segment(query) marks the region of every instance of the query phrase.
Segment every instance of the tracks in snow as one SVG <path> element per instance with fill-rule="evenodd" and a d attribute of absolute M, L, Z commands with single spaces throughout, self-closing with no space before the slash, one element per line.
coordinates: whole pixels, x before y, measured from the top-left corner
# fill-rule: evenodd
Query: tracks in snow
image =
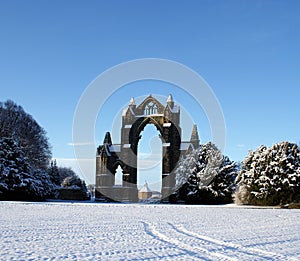
<path fill-rule="evenodd" d="M 179 248 L 186 253 L 186 255 L 196 259 L 209 260 L 286 260 L 289 258 L 283 255 L 251 247 L 245 247 L 241 245 L 219 240 L 187 230 L 186 228 L 169 223 L 162 225 L 143 222 L 145 232 L 157 240 L 168 243 L 174 247 L 175 246 Z"/>
<path fill-rule="evenodd" d="M 192 246 L 185 240 L 181 240 L 181 238 L 175 238 L 164 233 L 158 231 L 156 227 L 152 224 L 146 223 L 147 222 L 142 222 L 144 225 L 145 231 L 147 234 L 152 236 L 158 240 L 169 243 L 170 244 L 174 246 L 174 245 L 178 247 L 191 257 L 193 257 L 199 259 L 211 260 L 212 257 L 219 260 L 238 260 L 236 259 L 230 258 L 220 253 L 216 253 L 211 252 L 205 248 L 200 245 L 196 246 Z"/>

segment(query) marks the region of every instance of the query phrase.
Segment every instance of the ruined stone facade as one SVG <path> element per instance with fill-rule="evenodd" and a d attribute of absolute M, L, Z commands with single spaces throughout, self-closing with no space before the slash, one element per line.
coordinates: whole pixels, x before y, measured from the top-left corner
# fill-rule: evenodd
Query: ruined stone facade
<path fill-rule="evenodd" d="M 138 144 L 141 137 L 141 133 L 147 124 L 154 124 L 159 132 L 162 143 L 162 200 L 167 202 L 174 189 L 175 183 L 175 176 L 173 172 L 179 159 L 182 154 L 192 150 L 198 148 L 200 143 L 196 125 L 194 126 L 190 141 L 186 142 L 181 141 L 180 114 L 180 107 L 175 105 L 171 94 L 167 99 L 166 106 L 162 105 L 156 98 L 150 95 L 140 104 L 137 107 L 133 98 L 131 98 L 129 105 L 123 112 L 122 117 L 121 140 L 121 144 L 113 144 L 109 133 L 107 131 L 103 144 L 97 148 L 96 163 L 96 200 L 107 200 L 135 202 L 138 201 L 137 178 L 137 162 Z M 115 186 L 115 176 L 118 165 L 123 169 L 122 186 Z"/>

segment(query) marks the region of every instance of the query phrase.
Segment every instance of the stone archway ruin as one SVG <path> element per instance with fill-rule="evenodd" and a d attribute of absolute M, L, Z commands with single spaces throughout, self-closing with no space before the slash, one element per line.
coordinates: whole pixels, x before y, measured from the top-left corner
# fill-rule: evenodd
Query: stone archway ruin
<path fill-rule="evenodd" d="M 141 137 L 141 133 L 147 124 L 154 124 L 160 134 L 162 142 L 162 187 L 161 191 L 162 195 L 162 201 L 168 202 L 170 195 L 174 192 L 175 182 L 175 176 L 173 172 L 176 166 L 181 154 L 199 147 L 199 138 L 196 125 L 194 125 L 190 141 L 184 143 L 181 139 L 180 114 L 180 107 L 175 105 L 171 93 L 167 99 L 166 106 L 162 105 L 156 98 L 150 95 L 140 104 L 137 107 L 132 97 L 129 104 L 124 110 L 122 115 L 121 144 L 113 144 L 109 132 L 106 133 L 103 144 L 97 148 L 96 163 L 96 188 L 95 199 L 98 201 L 105 201 L 109 200 L 125 202 L 138 202 L 137 177 L 137 162 L 138 144 Z M 123 169 L 122 186 L 115 186 L 115 174 L 119 165 Z"/>

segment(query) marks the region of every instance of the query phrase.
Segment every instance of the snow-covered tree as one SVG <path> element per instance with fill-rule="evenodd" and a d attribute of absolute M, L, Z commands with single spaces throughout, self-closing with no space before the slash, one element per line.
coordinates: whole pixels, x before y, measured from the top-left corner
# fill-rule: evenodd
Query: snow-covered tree
<path fill-rule="evenodd" d="M 71 177 L 78 178 L 77 174 L 71 169 L 73 168 L 67 167 L 58 167 L 58 172 L 60 179 L 60 183 L 62 183 L 66 178 Z"/>
<path fill-rule="evenodd" d="M 87 192 L 87 188 L 85 182 L 82 180 L 77 176 L 69 176 L 63 180 L 62 184 L 61 184 L 63 188 L 74 189 L 81 190 L 85 192 Z"/>
<path fill-rule="evenodd" d="M 72 175 L 65 178 L 62 183 L 61 186 L 59 198 L 63 199 L 76 200 L 85 200 L 90 199 L 90 194 L 87 189 L 85 182 L 82 180 L 72 171 L 73 173 Z"/>
<path fill-rule="evenodd" d="M 281 203 L 289 203 L 300 199 L 300 154 L 299 147 L 295 144 L 287 142 L 282 142 L 272 146 L 272 147 L 261 146 L 255 151 L 250 151 L 248 157 L 243 161 L 242 168 L 237 178 L 238 187 L 235 196 L 235 202 L 239 204 L 268 205 L 277 205 Z"/>
<path fill-rule="evenodd" d="M 51 157 L 51 152 L 46 133 L 33 118 L 33 117 L 25 112 L 22 107 L 17 105 L 12 101 L 9 100 L 0 104 L 0 140 L 1 144 L 0 155 L 0 198 L 40 200 L 42 199 L 56 196 L 59 188 L 64 179 L 70 176 L 75 177 L 76 175 L 73 171 L 68 168 L 58 168 L 55 160 L 49 164 Z"/>
<path fill-rule="evenodd" d="M 39 185 L 38 190 L 36 194 L 39 198 L 43 199 L 50 198 L 56 198 L 57 196 L 59 186 L 52 181 L 51 177 L 48 172 L 42 169 L 36 169 L 32 171 L 32 174 L 34 178 Z"/>
<path fill-rule="evenodd" d="M 11 200 L 39 200 L 43 199 L 48 196 L 52 195 L 53 189 L 53 185 L 50 180 L 48 174 L 43 170 L 33 170 L 30 165 L 27 157 L 24 156 L 24 152 L 19 144 L 11 138 L 0 138 L 0 199 Z"/>
<path fill-rule="evenodd" d="M 25 187 L 29 187 L 33 180 L 33 178 L 30 174 L 31 170 L 27 160 L 24 156 L 22 151 L 18 145 L 15 141 L 9 138 L 0 138 L 0 198 L 5 199 L 10 198 L 12 193 L 20 193 Z"/>
<path fill-rule="evenodd" d="M 15 139 L 21 147 L 25 156 L 26 156 L 31 167 L 35 169 L 47 169 L 51 158 L 51 153 L 50 146 L 47 139 L 45 130 L 34 120 L 32 116 L 26 113 L 21 106 L 16 105 L 13 101 L 9 100 L 3 103 L 0 103 L 0 137 L 9 137 Z"/>
<path fill-rule="evenodd" d="M 193 151 L 181 159 L 175 172 L 176 176 L 176 196 L 179 200 L 183 200 L 187 203 L 195 203 L 216 204 L 232 202 L 232 194 L 235 188 L 234 181 L 237 174 L 237 163 L 230 161 L 228 157 L 223 156 L 219 149 L 213 144 L 210 141 L 209 143 L 202 145 L 196 150 Z"/>

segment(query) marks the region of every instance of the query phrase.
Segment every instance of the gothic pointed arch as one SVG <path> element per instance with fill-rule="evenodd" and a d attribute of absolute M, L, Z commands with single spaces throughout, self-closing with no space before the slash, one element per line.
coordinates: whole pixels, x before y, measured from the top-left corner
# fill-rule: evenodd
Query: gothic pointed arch
<path fill-rule="evenodd" d="M 97 150 L 96 164 L 96 200 L 106 200 L 109 198 L 118 201 L 138 201 L 137 178 L 137 162 L 138 144 L 141 137 L 141 133 L 148 124 L 153 124 L 159 132 L 159 136 L 162 140 L 162 188 L 161 190 L 163 201 L 168 201 L 170 196 L 174 190 L 175 184 L 175 177 L 173 172 L 179 159 L 181 154 L 191 149 L 197 141 L 196 126 L 193 130 L 191 141 L 185 142 L 181 141 L 180 112 L 180 107 L 174 103 L 171 93 L 166 100 L 166 105 L 164 105 L 154 97 L 150 95 L 143 100 L 137 107 L 133 98 L 131 98 L 129 104 L 123 111 L 122 115 L 121 144 L 113 144 L 109 133 L 106 134 L 103 145 L 99 146 Z M 114 177 L 117 167 L 121 165 L 123 172 L 122 187 L 114 187 Z"/>

